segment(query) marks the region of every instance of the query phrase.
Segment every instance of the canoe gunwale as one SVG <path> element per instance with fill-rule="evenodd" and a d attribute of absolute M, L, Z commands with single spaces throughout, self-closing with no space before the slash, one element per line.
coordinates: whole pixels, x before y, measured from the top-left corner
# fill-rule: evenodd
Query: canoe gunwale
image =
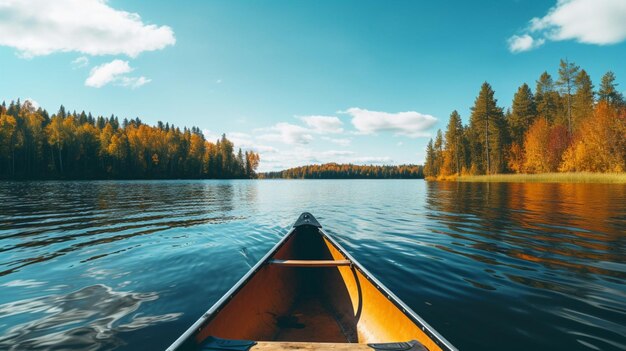
<path fill-rule="evenodd" d="M 283 236 L 279 242 L 261 259 L 230 289 L 215 303 L 203 315 L 166 349 L 166 351 L 174 351 L 185 343 L 188 339 L 193 337 L 197 332 L 201 330 L 204 325 L 209 322 L 222 307 L 251 279 L 268 260 L 272 256 L 273 256 L 292 235 L 298 228 L 294 226 L 287 234 Z"/>
<path fill-rule="evenodd" d="M 322 236 L 326 238 L 335 248 L 350 261 L 353 262 L 351 266 L 357 270 L 369 281 L 389 300 L 397 307 L 408 317 L 422 329 L 438 346 L 447 351 L 457 351 L 459 350 L 455 347 L 423 319 L 394 294 L 357 261 L 331 236 L 321 228 L 317 228 Z"/>
<path fill-rule="evenodd" d="M 459 351 L 456 348 L 416 313 L 379 281 L 357 261 L 331 236 L 323 230 L 321 226 L 316 228 L 319 234 L 338 250 L 345 258 L 351 262 L 350 267 L 359 271 L 383 296 L 389 300 L 435 342 L 442 350 L 449 351 Z M 285 243 L 294 233 L 300 227 L 293 227 L 288 233 L 284 235 L 278 243 L 269 251 L 232 287 L 177 339 L 165 351 L 174 351 L 183 345 L 215 317 L 215 316 L 225 305 L 261 268 L 267 264 L 269 260 Z"/>

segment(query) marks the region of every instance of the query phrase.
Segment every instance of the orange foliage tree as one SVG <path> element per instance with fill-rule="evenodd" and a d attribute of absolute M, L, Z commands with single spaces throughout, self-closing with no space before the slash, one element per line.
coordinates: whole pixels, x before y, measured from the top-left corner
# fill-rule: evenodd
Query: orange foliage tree
<path fill-rule="evenodd" d="M 513 143 L 509 149 L 508 158 L 508 165 L 509 169 L 510 169 L 516 173 L 521 173 L 524 171 L 525 155 L 524 148 L 517 143 Z"/>
<path fill-rule="evenodd" d="M 600 101 L 596 107 L 593 117 L 586 119 L 582 122 L 573 142 L 563 156 L 563 162 L 560 167 L 560 171 L 618 172 L 626 172 L 626 109 L 622 108 L 618 109 L 613 107 L 606 101 Z"/>
<path fill-rule="evenodd" d="M 239 150 L 236 156 L 233 144 L 224 136 L 214 143 L 206 139 L 198 127 L 180 129 L 161 122 L 156 126 L 146 125 L 138 119 L 124 120 L 121 126 L 117 118 L 94 117 L 85 113 L 68 113 L 63 106 L 51 117 L 42 108 L 36 109 L 28 101 L 23 104 L 18 100 L 7 107 L 5 103 L 0 104 L 0 178 L 19 179 L 43 179 L 54 178 L 77 179 L 126 178 L 255 178 L 260 156 L 253 152 Z"/>
<path fill-rule="evenodd" d="M 542 173 L 550 171 L 550 165 L 547 147 L 546 147 L 549 141 L 550 131 L 550 126 L 545 118 L 538 118 L 531 126 L 525 135 L 524 143 L 525 155 L 524 170 L 529 173 Z"/>

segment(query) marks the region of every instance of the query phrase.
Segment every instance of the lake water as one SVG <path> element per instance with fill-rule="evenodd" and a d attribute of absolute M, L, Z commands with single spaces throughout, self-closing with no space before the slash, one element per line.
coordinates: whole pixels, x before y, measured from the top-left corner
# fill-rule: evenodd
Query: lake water
<path fill-rule="evenodd" d="M 0 349 L 5 350 L 156 350 L 165 348 L 219 298 L 284 235 L 300 213 L 309 210 L 356 259 L 458 348 L 465 350 L 626 350 L 626 185 L 466 183 L 429 183 L 419 180 L 268 180 L 264 181 L 112 181 L 90 182 L 0 182 Z"/>

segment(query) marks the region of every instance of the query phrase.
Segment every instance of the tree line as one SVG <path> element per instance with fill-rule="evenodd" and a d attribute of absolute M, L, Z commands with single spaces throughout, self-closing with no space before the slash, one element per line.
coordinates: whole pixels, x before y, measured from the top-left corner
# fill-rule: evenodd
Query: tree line
<path fill-rule="evenodd" d="M 309 165 L 297 167 L 275 172 L 268 172 L 259 174 L 259 178 L 271 179 L 276 178 L 299 179 L 413 179 L 424 178 L 423 167 L 419 165 L 380 166 L 372 165 L 362 165 L 346 164 L 329 163 L 318 165 Z"/>
<path fill-rule="evenodd" d="M 18 100 L 7 105 L 4 101 L 0 107 L 0 178 L 7 179 L 115 179 L 216 178 L 255 178 L 260 156 L 252 151 L 235 150 L 232 142 L 223 135 L 219 140 L 212 142 L 206 140 L 199 128 L 182 128 L 160 122 L 155 126 L 146 125 L 138 118 L 129 120 L 125 119 L 120 123 L 118 117 L 94 117 L 89 113 L 67 112 L 63 106 L 52 116 L 44 109 L 34 107 L 29 100 L 22 103 Z"/>
<path fill-rule="evenodd" d="M 426 177 L 444 179 L 451 176 L 508 173 L 576 172 L 580 171 L 599 172 L 626 172 L 626 103 L 622 94 L 618 91 L 614 73 L 609 71 L 601 78 L 600 88 L 596 91 L 590 77 L 585 70 L 566 60 L 561 60 L 556 82 L 547 71 L 538 78 L 534 93 L 526 82 L 520 86 L 514 96 L 511 108 L 504 111 L 494 97 L 494 91 L 489 83 L 483 83 L 470 114 L 469 125 L 463 125 L 458 111 L 452 111 L 445 132 L 438 130 L 435 138 L 430 140 L 427 146 L 424 173 Z"/>

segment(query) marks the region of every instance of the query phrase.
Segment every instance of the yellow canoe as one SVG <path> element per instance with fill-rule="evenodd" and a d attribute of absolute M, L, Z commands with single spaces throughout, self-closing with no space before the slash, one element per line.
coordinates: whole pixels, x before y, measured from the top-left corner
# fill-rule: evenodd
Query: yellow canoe
<path fill-rule="evenodd" d="M 336 241 L 323 230 L 317 220 L 309 213 L 303 213 L 298 219 L 290 232 L 211 308 L 170 346 L 167 350 L 199 350 L 205 341 L 214 337 L 233 340 L 252 340 L 257 342 L 251 350 L 346 350 L 369 349 L 366 344 L 400 343 L 398 351 L 407 346 L 406 342 L 413 340 L 419 343 L 414 350 L 425 349 L 432 351 L 456 349 L 421 318 L 387 289 L 342 248 Z"/>

